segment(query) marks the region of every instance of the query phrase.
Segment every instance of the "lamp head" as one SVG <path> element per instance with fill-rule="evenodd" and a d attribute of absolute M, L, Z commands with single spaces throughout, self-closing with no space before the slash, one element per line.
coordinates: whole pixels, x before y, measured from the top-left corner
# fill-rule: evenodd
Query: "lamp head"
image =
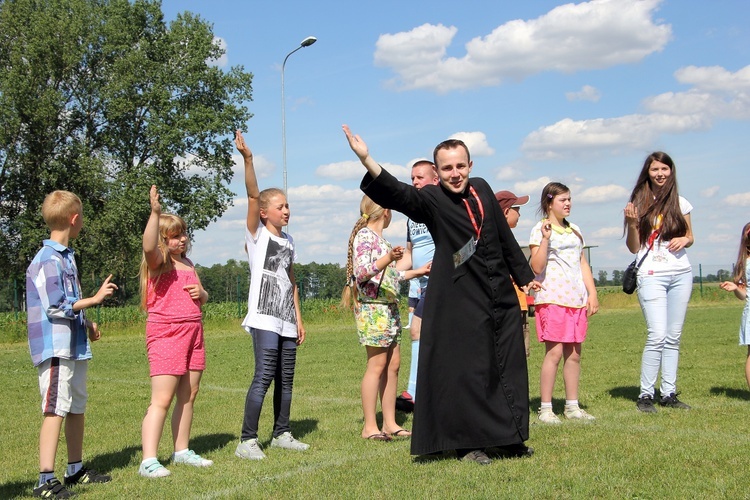
<path fill-rule="evenodd" d="M 317 41 L 317 38 L 313 36 L 308 36 L 310 37 L 307 37 L 300 43 L 301 47 L 307 47 L 313 44 Z"/>

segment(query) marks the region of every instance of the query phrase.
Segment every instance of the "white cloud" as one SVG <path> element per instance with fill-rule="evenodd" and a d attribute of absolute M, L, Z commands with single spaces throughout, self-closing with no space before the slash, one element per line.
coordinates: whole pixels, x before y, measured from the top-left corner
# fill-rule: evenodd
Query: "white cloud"
<path fill-rule="evenodd" d="M 321 165 L 316 169 L 315 173 L 322 177 L 340 181 L 343 180 L 359 180 L 365 175 L 366 171 L 362 164 L 357 159 Z M 390 163 L 380 163 L 381 166 L 397 178 L 402 179 L 410 179 L 410 169 L 404 166 Z"/>
<path fill-rule="evenodd" d="M 597 229 L 591 233 L 591 239 L 615 239 L 623 237 L 623 226 L 611 226 Z"/>
<path fill-rule="evenodd" d="M 582 203 L 598 203 L 614 201 L 619 200 L 617 199 L 627 200 L 630 193 L 626 188 L 618 185 L 610 184 L 611 185 L 596 186 L 585 189 L 574 196 L 574 201 Z"/>
<path fill-rule="evenodd" d="M 521 182 L 518 182 L 514 184 L 513 192 L 519 194 L 527 194 L 532 193 L 539 192 L 552 180 L 548 177 L 544 176 L 539 179 Z"/>
<path fill-rule="evenodd" d="M 503 166 L 498 169 L 494 179 L 500 181 L 509 181 L 519 179 L 523 177 L 523 174 L 529 170 L 528 164 L 520 160 L 509 163 Z"/>
<path fill-rule="evenodd" d="M 750 206 L 750 191 L 745 193 L 741 193 L 730 195 L 724 198 L 724 201 L 727 205 L 739 207 L 745 207 Z"/>
<path fill-rule="evenodd" d="M 588 85 L 584 85 L 579 91 L 575 92 L 567 92 L 565 95 L 567 100 L 572 101 L 585 101 L 598 102 L 601 96 L 599 90 L 592 86 Z"/>
<path fill-rule="evenodd" d="M 568 73 L 580 70 L 606 68 L 621 64 L 634 63 L 655 52 L 661 51 L 671 38 L 671 27 L 666 24 L 659 24 L 652 17 L 662 0 L 625 1 L 621 0 L 592 0 L 577 4 L 569 3 L 555 8 L 540 17 L 530 20 L 512 20 L 496 28 L 488 35 L 474 38 L 465 45 L 466 53 L 461 57 L 446 57 L 447 50 L 458 30 L 453 26 L 424 24 L 407 32 L 381 35 L 376 44 L 375 65 L 392 69 L 397 76 L 385 83 L 390 87 L 399 90 L 426 89 L 441 93 L 453 90 L 496 85 L 507 79 L 522 79 L 530 75 L 552 70 Z"/>
<path fill-rule="evenodd" d="M 228 47 L 226 42 L 223 38 L 219 37 L 214 37 L 213 44 L 219 47 L 223 52 L 219 59 L 208 59 L 206 63 L 212 66 L 216 66 L 221 68 L 225 67 L 228 63 L 228 59 L 227 50 Z"/>
<path fill-rule="evenodd" d="M 489 156 L 493 155 L 496 151 L 487 143 L 487 139 L 485 133 L 476 131 L 478 132 L 458 132 L 450 136 L 451 139 L 458 139 L 464 142 L 468 148 L 472 158 L 476 157 Z"/>
<path fill-rule="evenodd" d="M 734 243 L 735 237 L 725 233 L 710 233 L 707 238 L 708 242 L 717 244 Z"/>
<path fill-rule="evenodd" d="M 719 191 L 720 187 L 718 186 L 711 186 L 700 191 L 700 196 L 706 198 L 710 198 L 716 195 Z"/>

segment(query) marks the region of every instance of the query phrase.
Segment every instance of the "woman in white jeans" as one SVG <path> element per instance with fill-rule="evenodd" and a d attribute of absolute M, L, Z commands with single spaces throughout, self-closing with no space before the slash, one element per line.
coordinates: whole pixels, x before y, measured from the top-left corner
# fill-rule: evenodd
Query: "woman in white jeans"
<path fill-rule="evenodd" d="M 646 255 L 639 269 L 637 279 L 637 293 L 646 322 L 648 333 L 642 359 L 640 390 L 637 407 L 642 412 L 655 413 L 654 398 L 655 387 L 658 374 L 661 368 L 661 379 L 659 404 L 666 407 L 689 409 L 688 405 L 678 400 L 676 385 L 680 338 L 688 303 L 692 290 L 692 269 L 685 249 L 694 243 L 690 216 L 693 206 L 678 194 L 676 174 L 674 162 L 665 152 L 653 152 L 645 161 L 629 200 L 624 210 L 627 247 L 638 261 Z"/>

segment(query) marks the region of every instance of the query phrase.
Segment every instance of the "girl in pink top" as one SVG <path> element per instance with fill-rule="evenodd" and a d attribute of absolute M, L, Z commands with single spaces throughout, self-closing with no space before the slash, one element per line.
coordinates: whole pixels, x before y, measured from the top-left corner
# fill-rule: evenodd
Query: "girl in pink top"
<path fill-rule="evenodd" d="M 566 398 L 564 414 L 567 419 L 594 420 L 592 416 L 580 408 L 578 399 L 581 347 L 587 332 L 587 318 L 597 312 L 599 307 L 596 290 L 592 274 L 584 253 L 584 239 L 578 226 L 567 221 L 571 207 L 571 197 L 569 187 L 557 182 L 550 182 L 544 188 L 541 195 L 540 210 L 544 217 L 532 230 L 529 242 L 531 254 L 530 265 L 543 287 L 535 296 L 535 314 L 538 340 L 545 343 L 546 352 L 540 375 L 541 397 L 539 420 L 544 423 L 556 424 L 561 422 L 552 409 L 552 396 L 559 363 L 563 360 L 563 376 Z"/>
<path fill-rule="evenodd" d="M 179 216 L 162 213 L 156 186 L 152 186 L 150 192 L 151 213 L 143 237 L 143 257 L 140 270 L 141 306 L 148 311 L 146 338 L 151 380 L 151 401 L 142 424 L 142 438 L 143 460 L 138 471 L 143 477 L 166 477 L 171 473 L 157 459 L 158 446 L 171 402 L 177 397 L 172 416 L 174 451 L 171 462 L 203 467 L 213 465 L 212 461 L 204 459 L 188 448 L 189 437 L 193 415 L 193 407 L 205 365 L 205 356 L 201 306 L 207 302 L 208 295 L 202 286 L 192 263 L 186 256 L 189 249 L 189 240 L 185 223 Z"/>

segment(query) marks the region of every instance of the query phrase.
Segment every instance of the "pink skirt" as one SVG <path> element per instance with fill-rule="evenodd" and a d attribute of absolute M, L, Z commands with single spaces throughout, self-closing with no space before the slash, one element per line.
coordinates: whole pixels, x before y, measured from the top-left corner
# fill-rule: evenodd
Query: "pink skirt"
<path fill-rule="evenodd" d="M 539 342 L 581 343 L 586 339 L 588 322 L 586 308 L 572 308 L 551 304 L 537 304 L 535 307 L 535 316 L 537 335 Z"/>

